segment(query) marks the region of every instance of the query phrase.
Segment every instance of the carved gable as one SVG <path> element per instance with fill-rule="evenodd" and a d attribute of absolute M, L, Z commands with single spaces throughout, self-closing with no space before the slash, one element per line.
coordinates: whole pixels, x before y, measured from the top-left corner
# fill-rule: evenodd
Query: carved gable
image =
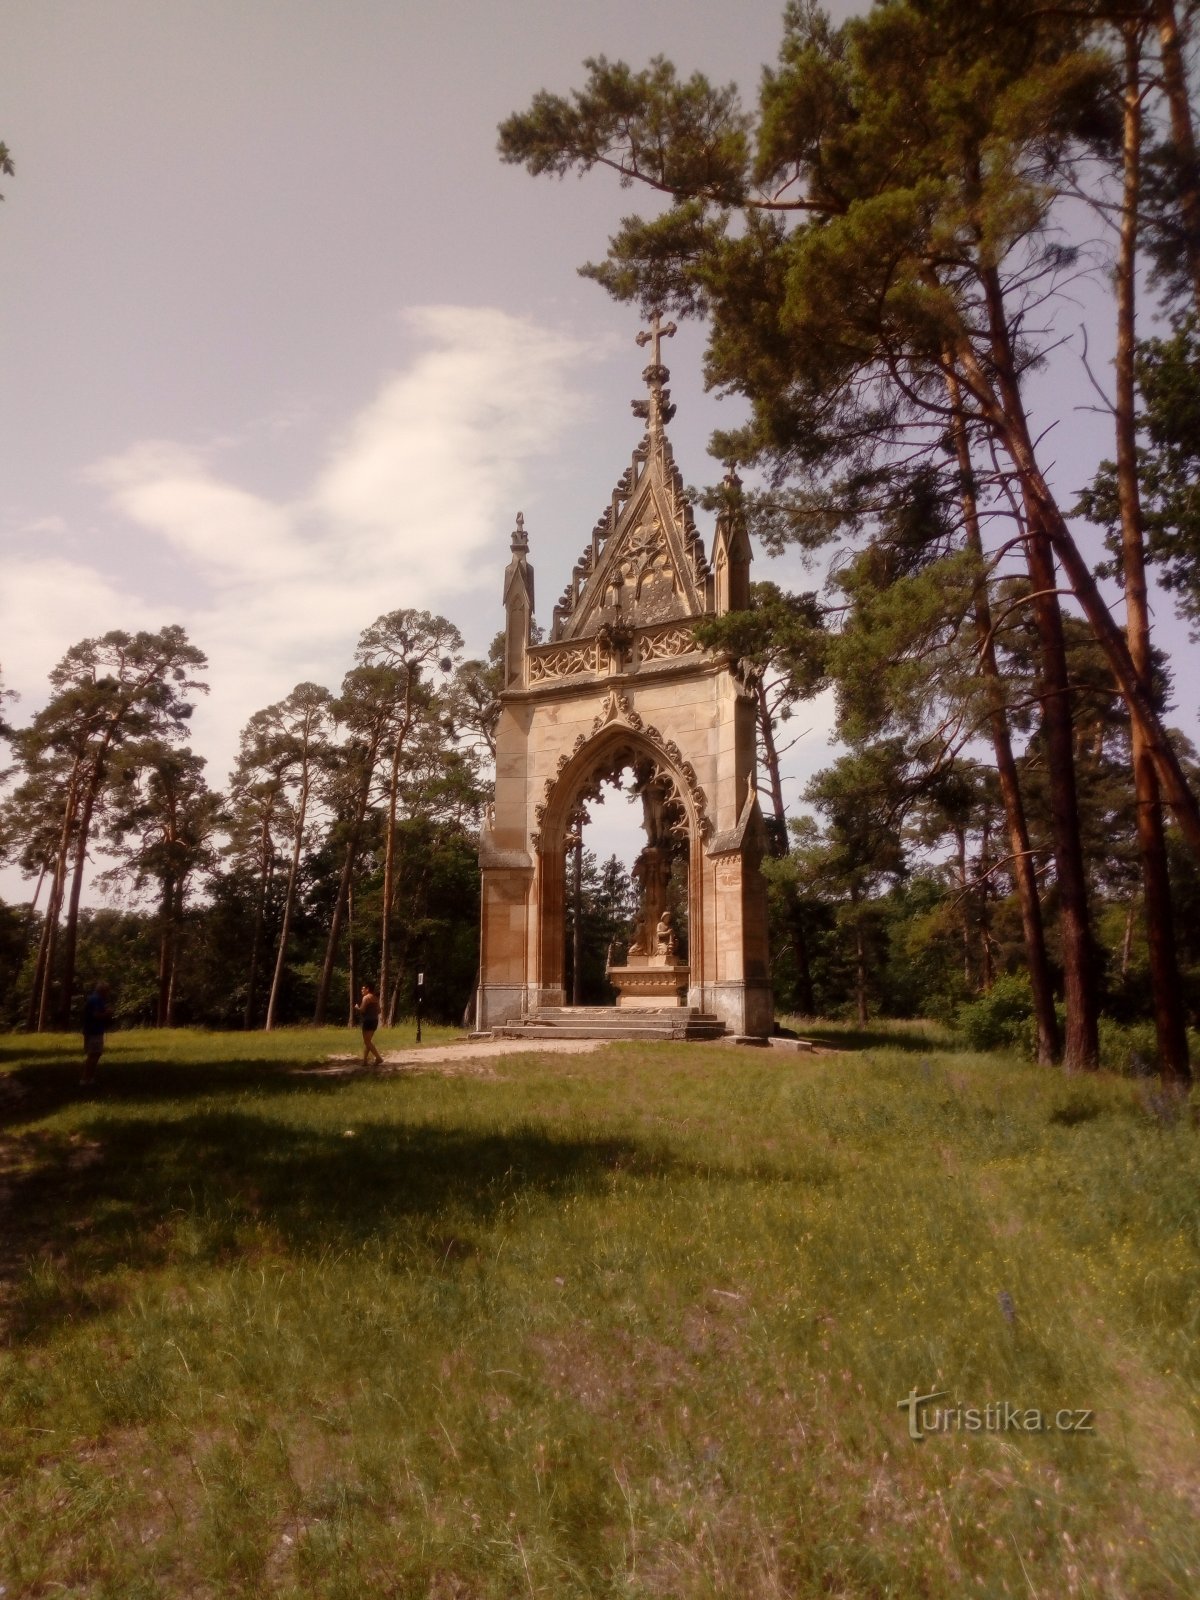
<path fill-rule="evenodd" d="M 566 640 L 590 637 L 618 618 L 633 628 L 697 617 L 705 614 L 707 566 L 698 536 L 690 529 L 672 493 L 665 491 L 652 467 L 645 474 L 620 516 L 615 530 L 607 539 L 567 618 L 563 620 L 560 637 Z"/>
<path fill-rule="evenodd" d="M 654 342 L 653 359 L 644 372 L 649 398 L 634 402 L 635 412 L 647 420 L 647 430 L 593 530 L 589 543 L 574 568 L 571 581 L 555 606 L 550 641 L 586 640 L 615 626 L 627 630 L 698 618 L 713 610 L 712 578 L 702 538 L 698 534 L 664 427 L 674 411 L 665 384 L 669 375 L 659 358 L 659 339 L 674 332 L 673 324 L 661 329 L 656 319 L 654 331 L 642 340 Z"/>

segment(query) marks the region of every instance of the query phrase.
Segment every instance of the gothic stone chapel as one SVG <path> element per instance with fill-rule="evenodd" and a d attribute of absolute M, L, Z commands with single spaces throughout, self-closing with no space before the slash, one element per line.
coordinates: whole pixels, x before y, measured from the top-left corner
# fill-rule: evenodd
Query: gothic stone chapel
<path fill-rule="evenodd" d="M 755 704 L 752 691 L 725 657 L 702 649 L 692 633 L 695 621 L 748 606 L 750 547 L 743 519 L 731 508 L 717 518 L 711 563 L 693 519 L 665 430 L 673 414 L 659 342 L 676 331 L 656 318 L 637 343 L 651 346 L 646 398 L 633 404 L 647 429 L 554 610 L 548 643 L 532 644 L 534 585 L 523 518 L 518 516 L 504 581 L 505 631 L 504 680 L 497 734 L 496 795 L 481 836 L 482 894 L 480 980 L 476 1025 L 481 1029 L 565 1021 L 566 853 L 602 784 L 630 776 L 643 807 L 646 842 L 632 870 L 640 901 L 627 952 L 610 951 L 607 977 L 617 992 L 619 1012 L 676 1037 L 734 1034 L 765 1039 L 772 1027 L 764 885 L 759 870 L 765 835 L 755 787 Z M 572 1024 L 600 1023 L 600 1008 L 571 1011 Z M 677 887 L 674 916 L 667 906 L 672 879 Z"/>

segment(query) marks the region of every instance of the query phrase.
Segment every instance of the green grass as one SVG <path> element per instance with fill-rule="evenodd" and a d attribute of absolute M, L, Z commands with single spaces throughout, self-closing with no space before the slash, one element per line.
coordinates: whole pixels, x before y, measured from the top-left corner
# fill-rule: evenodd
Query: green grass
<path fill-rule="evenodd" d="M 788 1017 L 781 1019 L 790 1031 L 825 1048 L 840 1050 L 865 1050 L 875 1048 L 885 1048 L 927 1054 L 954 1044 L 952 1032 L 940 1023 L 926 1019 L 877 1019 L 864 1027 L 849 1021 Z"/>
<path fill-rule="evenodd" d="M 474 1075 L 330 1076 L 307 1070 L 356 1036 L 336 1030 L 246 1036 L 117 1034 L 97 1097 L 80 1098 L 76 1039 L 0 1040 L 0 1583 L 15 1596 L 419 1596 L 439 1600 L 518 1596 L 1022 1596 L 1187 1597 L 1200 1592 L 1200 1148 L 1191 1116 L 1127 1079 L 1066 1079 L 1000 1059 L 951 1052 L 930 1029 L 868 1051 L 811 1056 L 710 1046 L 612 1046 L 591 1056 L 505 1056 Z M 937 1434 L 913 1443 L 897 1403 L 914 1388 L 963 1402 L 1094 1410 L 1092 1433 Z"/>

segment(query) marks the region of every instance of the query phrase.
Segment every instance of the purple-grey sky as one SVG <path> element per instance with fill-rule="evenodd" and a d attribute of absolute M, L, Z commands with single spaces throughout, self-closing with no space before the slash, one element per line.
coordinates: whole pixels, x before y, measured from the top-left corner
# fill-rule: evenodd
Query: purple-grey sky
<path fill-rule="evenodd" d="M 209 658 L 211 693 L 192 726 L 213 783 L 223 782 L 244 719 L 306 677 L 337 687 L 361 629 L 387 608 L 424 605 L 448 614 L 481 652 L 499 624 L 500 581 L 515 511 L 525 511 L 544 618 L 641 432 L 627 405 L 640 386 L 635 317 L 575 274 L 637 200 L 606 176 L 538 182 L 496 158 L 496 124 L 543 86 L 563 91 L 581 82 L 583 57 L 601 52 L 640 65 L 657 51 L 752 95 L 778 44 L 780 0 L 733 6 L 726 0 L 340 0 L 8 0 L 0 129 L 17 163 L 0 208 L 0 406 L 6 463 L 1 499 L 0 667 L 19 722 L 42 702 L 47 672 L 73 641 L 112 628 L 182 623 Z M 700 388 L 701 329 L 691 326 L 667 347 L 678 416 L 670 432 L 686 482 L 713 476 L 704 441 L 734 415 Z M 816 705 L 796 757 L 794 784 L 828 759 L 829 706 Z M 796 575 L 764 559 L 758 574 Z M 1062 409 L 1089 399 L 1081 384 Z"/>

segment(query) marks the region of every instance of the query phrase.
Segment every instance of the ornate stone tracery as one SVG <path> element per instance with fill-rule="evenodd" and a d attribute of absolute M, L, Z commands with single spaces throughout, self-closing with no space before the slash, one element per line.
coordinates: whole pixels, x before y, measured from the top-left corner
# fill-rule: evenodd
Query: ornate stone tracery
<path fill-rule="evenodd" d="M 647 629 L 639 640 L 639 659 L 641 663 L 670 660 L 696 652 L 699 648 L 691 624 L 682 623 L 656 629 Z"/>
<path fill-rule="evenodd" d="M 577 644 L 563 645 L 529 651 L 529 681 L 531 685 L 586 674 L 599 673 L 607 663 L 607 653 L 599 640 L 594 638 Z"/>

